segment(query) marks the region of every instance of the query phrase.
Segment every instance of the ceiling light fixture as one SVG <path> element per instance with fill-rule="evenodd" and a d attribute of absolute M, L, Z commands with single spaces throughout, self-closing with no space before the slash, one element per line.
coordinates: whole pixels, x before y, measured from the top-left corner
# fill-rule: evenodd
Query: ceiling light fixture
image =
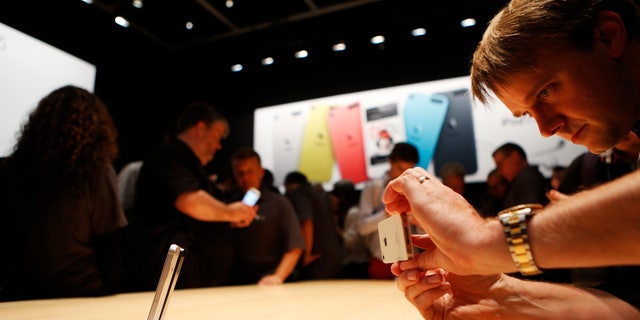
<path fill-rule="evenodd" d="M 194 25 L 191 21 L 187 21 L 185 25 L 185 28 L 188 30 L 192 30 L 194 26 Z"/>
<path fill-rule="evenodd" d="M 129 21 L 123 17 L 121 16 L 117 16 L 115 19 L 115 23 L 116 23 L 121 26 L 125 28 L 129 27 Z"/>
<path fill-rule="evenodd" d="M 234 72 L 239 72 L 243 70 L 243 65 L 241 64 L 235 64 L 231 66 L 231 71 Z"/>
<path fill-rule="evenodd" d="M 417 37 L 418 36 L 422 36 L 426 35 L 426 29 L 421 27 L 420 28 L 416 28 L 411 31 L 411 33 L 412 35 Z"/>
<path fill-rule="evenodd" d="M 92 4 L 93 2 L 93 0 L 81 0 L 84 2 L 88 4 Z"/>
<path fill-rule="evenodd" d="M 274 63 L 274 59 L 271 57 L 267 57 L 263 59 L 262 60 L 262 65 L 268 66 L 266 65 L 272 65 Z"/>
<path fill-rule="evenodd" d="M 346 45 L 344 41 L 340 41 L 332 46 L 332 50 L 335 52 L 338 52 L 346 50 Z"/>
<path fill-rule="evenodd" d="M 234 6 L 234 1 L 230 0 L 227 0 L 225 4 L 227 8 L 230 8 Z"/>
<path fill-rule="evenodd" d="M 475 26 L 476 22 L 477 21 L 473 18 L 467 18 L 469 19 L 465 19 L 460 22 L 461 26 L 467 28 L 465 27 L 470 27 Z"/>
<path fill-rule="evenodd" d="M 139 9 L 143 7 L 144 3 L 143 5 L 143 0 L 132 0 L 132 4 L 134 7 Z"/>
<path fill-rule="evenodd" d="M 296 51 L 294 55 L 295 57 L 301 59 L 299 58 L 304 58 L 308 57 L 308 52 L 305 50 L 298 50 L 300 51 Z"/>
<path fill-rule="evenodd" d="M 376 44 L 377 45 L 382 44 L 386 41 L 385 40 L 384 36 L 380 35 L 370 38 L 372 39 L 370 40 L 372 44 Z"/>

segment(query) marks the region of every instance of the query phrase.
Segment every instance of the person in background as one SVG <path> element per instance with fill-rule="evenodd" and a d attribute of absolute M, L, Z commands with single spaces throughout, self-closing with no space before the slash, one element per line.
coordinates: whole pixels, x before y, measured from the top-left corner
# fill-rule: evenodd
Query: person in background
<path fill-rule="evenodd" d="M 503 209 L 504 198 L 509 186 L 508 181 L 500 175 L 497 169 L 492 169 L 487 176 L 487 189 L 480 199 L 480 205 L 478 209 L 479 214 L 484 217 L 493 217 L 497 216 L 497 213 Z"/>
<path fill-rule="evenodd" d="M 384 197 L 388 210 L 395 214 L 409 209 L 429 235 L 413 241 L 429 249 L 410 261 L 394 264 L 392 268 L 398 276 L 398 286 L 426 319 L 495 318 L 516 319 L 640 319 L 639 307 L 600 290 L 517 279 L 499 272 L 535 273 L 538 268 L 585 267 L 612 265 L 640 265 L 638 201 L 640 197 L 640 174 L 637 170 L 615 180 L 560 200 L 542 209 L 509 210 L 502 219 L 484 220 L 461 198 L 443 186 L 424 170 L 411 169 L 389 184 Z M 472 91 L 478 100 L 485 103 L 496 97 L 516 116 L 532 116 L 543 136 L 557 135 L 574 143 L 584 145 L 593 153 L 600 154 L 623 140 L 631 131 L 640 136 L 640 98 L 636 90 L 640 85 L 640 70 L 636 67 L 640 58 L 640 10 L 634 0 L 512 0 L 492 20 L 474 54 L 471 72 Z M 509 247 L 523 249 L 520 261 L 510 253 Z M 526 239 L 528 246 L 523 247 L 512 240 Z M 511 225 L 520 227 L 508 231 Z"/>
<path fill-rule="evenodd" d="M 263 188 L 267 188 L 277 193 L 281 194 L 281 192 L 275 184 L 274 176 L 271 170 L 264 168 L 264 175 L 262 180 L 261 185 Z"/>
<path fill-rule="evenodd" d="M 203 168 L 221 148 L 221 140 L 229 134 L 228 122 L 224 116 L 209 104 L 202 102 L 195 102 L 186 107 L 179 117 L 176 129 L 177 137 L 159 146 L 150 152 L 145 159 L 139 175 L 136 194 L 136 211 L 138 222 L 131 231 L 139 236 L 140 247 L 142 290 L 153 290 L 157 283 L 169 245 L 174 243 L 184 248 L 188 256 L 183 263 L 177 288 L 217 286 L 229 284 L 231 279 L 231 269 L 234 258 L 233 236 L 231 224 L 239 228 L 249 226 L 255 217 L 256 209 L 237 201 L 228 204 L 222 201 L 222 192 L 216 188 Z"/>
<path fill-rule="evenodd" d="M 443 165 L 440 170 L 439 175 L 441 177 L 443 184 L 447 186 L 457 193 L 464 196 L 465 192 L 465 170 L 463 165 L 457 162 L 451 162 Z"/>
<path fill-rule="evenodd" d="M 240 199 L 251 187 L 261 190 L 261 195 L 257 204 L 258 210 L 256 219 L 249 227 L 235 229 L 235 236 L 236 256 L 234 270 L 234 284 L 246 284 L 257 283 L 261 285 L 278 285 L 284 283 L 292 274 L 303 251 L 305 245 L 300 225 L 292 205 L 286 197 L 265 186 L 261 187 L 264 175 L 264 171 L 259 154 L 250 148 L 240 148 L 231 155 L 231 164 L 234 177 L 240 192 L 234 199 Z"/>
<path fill-rule="evenodd" d="M 550 179 L 550 189 L 553 190 L 557 190 L 560 184 L 564 178 L 566 171 L 567 168 L 563 166 L 554 166 L 552 170 L 552 175 Z"/>
<path fill-rule="evenodd" d="M 397 178 L 404 171 L 415 166 L 419 161 L 419 155 L 416 147 L 409 143 L 403 142 L 399 142 L 394 145 L 388 158 L 390 168 L 383 177 L 370 180 L 366 182 L 361 194 L 359 202 L 360 220 L 358 223 L 358 230 L 361 236 L 365 237 L 370 240 L 368 246 L 371 257 L 369 264 L 369 277 L 373 279 L 392 279 L 395 277 L 390 270 L 390 266 L 382 261 L 382 255 L 380 246 L 377 226 L 379 222 L 387 218 L 389 215 L 386 211 L 382 198 L 384 189 L 390 180 Z"/>
<path fill-rule="evenodd" d="M 129 225 L 123 229 L 121 239 L 123 260 L 122 283 L 122 291 L 129 292 L 138 290 L 137 281 L 139 267 L 137 256 L 139 254 L 136 250 L 136 235 L 131 233 L 131 225 L 136 225 L 135 202 L 135 192 L 140 169 L 142 165 L 142 161 L 133 161 L 126 164 L 117 174 L 117 183 L 120 201 Z"/>
<path fill-rule="evenodd" d="M 570 195 L 583 190 L 589 189 L 627 174 L 631 172 L 637 168 L 638 154 L 640 151 L 640 137 L 630 131 L 626 138 L 612 148 L 600 154 L 595 154 L 587 152 L 575 158 L 567 169 L 564 178 L 557 189 L 558 192 L 566 195 Z"/>
<path fill-rule="evenodd" d="M 299 279 L 303 280 L 312 279 L 327 279 L 341 277 L 343 253 L 339 235 L 336 231 L 336 226 L 327 195 L 322 191 L 315 189 L 309 182 L 304 174 L 294 170 L 285 176 L 285 195 L 291 202 L 295 210 L 302 229 L 306 249 L 298 266 Z"/>
<path fill-rule="evenodd" d="M 368 269 L 369 261 L 368 242 L 366 238 L 359 234 L 357 227 L 360 216 L 358 204 L 359 202 L 359 194 L 353 183 L 348 180 L 341 180 L 333 184 L 333 189 L 328 193 L 330 198 L 339 233 L 341 237 L 345 255 L 343 261 L 343 277 L 348 278 L 357 278 L 361 279 L 368 278 Z"/>
<path fill-rule="evenodd" d="M 128 224 L 118 198 L 115 171 L 111 164 L 118 154 L 117 133 L 106 106 L 98 97 L 84 89 L 72 86 L 65 86 L 53 91 L 42 99 L 25 124 L 12 154 L 0 163 L 0 216 L 4 229 L 0 236 L 5 247 L 0 262 L 0 301 L 68 297 L 102 296 L 119 292 L 122 268 L 122 258 L 120 250 L 120 231 Z"/>
<path fill-rule="evenodd" d="M 537 166 L 528 164 L 527 156 L 523 148 L 517 144 L 508 142 L 497 148 L 492 154 L 498 173 L 509 182 L 509 187 L 504 199 L 502 209 L 508 208 L 520 204 L 537 203 L 545 205 L 550 201 L 546 198 L 547 183 L 544 177 L 540 172 Z"/>
<path fill-rule="evenodd" d="M 133 209 L 135 204 L 135 191 L 138 177 L 140 169 L 142 166 L 142 161 L 135 161 L 128 163 L 118 172 L 117 177 L 118 188 L 120 200 L 125 213 Z"/>

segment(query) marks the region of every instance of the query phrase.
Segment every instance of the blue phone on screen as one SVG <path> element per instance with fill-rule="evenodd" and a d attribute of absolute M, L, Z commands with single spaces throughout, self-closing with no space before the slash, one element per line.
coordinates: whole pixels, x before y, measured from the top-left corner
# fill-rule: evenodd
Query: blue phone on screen
<path fill-rule="evenodd" d="M 449 100 L 447 96 L 439 94 L 423 94 L 413 93 L 408 96 L 404 109 L 404 117 L 407 142 L 413 145 L 418 149 L 419 155 L 419 161 L 417 166 L 426 169 L 431 161 L 438 143 L 440 134 L 447 112 L 449 104 Z"/>

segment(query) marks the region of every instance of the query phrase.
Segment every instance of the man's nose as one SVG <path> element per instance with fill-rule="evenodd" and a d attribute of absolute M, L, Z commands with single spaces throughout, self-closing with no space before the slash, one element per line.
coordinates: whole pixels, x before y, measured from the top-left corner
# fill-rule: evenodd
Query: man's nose
<path fill-rule="evenodd" d="M 535 119 L 539 130 L 541 135 L 546 138 L 552 136 L 558 132 L 564 124 L 564 121 L 562 117 L 555 115 L 548 115 L 543 112 L 535 115 Z"/>

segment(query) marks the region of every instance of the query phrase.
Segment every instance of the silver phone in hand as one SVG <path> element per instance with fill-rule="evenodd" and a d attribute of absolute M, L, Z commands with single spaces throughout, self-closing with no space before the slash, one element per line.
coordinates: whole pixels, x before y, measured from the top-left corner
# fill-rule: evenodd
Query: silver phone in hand
<path fill-rule="evenodd" d="M 378 223 L 378 230 L 383 263 L 392 263 L 398 261 L 405 261 L 413 258 L 414 254 L 411 236 L 410 226 L 406 214 L 402 214 L 392 215 L 392 216 Z"/>
<path fill-rule="evenodd" d="M 176 244 L 171 244 L 167 254 L 160 278 L 159 279 L 152 305 L 148 316 L 148 320 L 162 320 L 166 314 L 170 299 L 178 279 L 184 258 L 184 249 Z"/>

